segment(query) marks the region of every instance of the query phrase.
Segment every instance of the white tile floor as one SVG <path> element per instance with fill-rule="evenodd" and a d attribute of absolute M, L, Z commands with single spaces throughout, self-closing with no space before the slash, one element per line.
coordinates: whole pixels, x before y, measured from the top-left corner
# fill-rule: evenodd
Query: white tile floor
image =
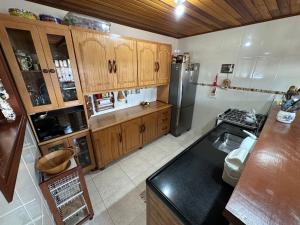
<path fill-rule="evenodd" d="M 146 205 L 139 195 L 145 190 L 145 179 L 178 154 L 197 139 L 200 135 L 190 131 L 176 138 L 169 134 L 147 145 L 106 168 L 102 171 L 93 172 L 85 176 L 90 196 L 95 214 L 93 220 L 88 222 L 89 225 L 95 224 L 100 225 L 146 225 Z"/>

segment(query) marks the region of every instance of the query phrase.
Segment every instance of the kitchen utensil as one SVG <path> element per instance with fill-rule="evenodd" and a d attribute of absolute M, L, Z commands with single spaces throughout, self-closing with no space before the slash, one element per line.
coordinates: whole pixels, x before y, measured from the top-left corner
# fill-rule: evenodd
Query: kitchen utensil
<path fill-rule="evenodd" d="M 277 118 L 276 116 L 277 121 L 284 123 L 292 123 L 296 116 L 296 113 L 294 112 L 288 112 L 280 110 L 277 114 Z"/>
<path fill-rule="evenodd" d="M 20 67 L 22 71 L 29 71 L 32 66 L 32 58 L 25 53 L 20 50 L 17 50 L 15 53 L 16 56 L 19 63 Z"/>
<path fill-rule="evenodd" d="M 40 68 L 39 64 L 35 63 L 36 64 L 33 64 L 32 68 L 33 66 L 33 70 L 38 71 L 40 70 Z"/>
<path fill-rule="evenodd" d="M 122 91 L 118 91 L 118 93 L 117 97 L 118 101 L 125 102 L 125 100 L 126 100 L 124 95 Z"/>
<path fill-rule="evenodd" d="M 68 164 L 70 160 L 73 156 L 74 154 L 74 150 L 70 148 L 65 148 L 67 149 L 63 149 L 52 152 L 38 159 L 36 163 L 36 169 L 47 174 L 57 174 L 62 172 L 67 169 Z"/>
<path fill-rule="evenodd" d="M 150 103 L 146 101 L 144 101 L 140 103 L 141 106 L 146 107 L 150 105 Z"/>

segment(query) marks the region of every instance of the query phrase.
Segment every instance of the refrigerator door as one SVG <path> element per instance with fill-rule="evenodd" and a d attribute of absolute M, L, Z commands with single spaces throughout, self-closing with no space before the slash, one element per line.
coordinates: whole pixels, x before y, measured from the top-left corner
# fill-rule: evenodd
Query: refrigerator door
<path fill-rule="evenodd" d="M 172 107 L 171 128 L 171 132 L 174 136 L 178 136 L 185 131 L 190 129 L 192 121 L 194 106 L 196 91 L 196 83 L 198 79 L 199 70 L 200 64 L 192 64 L 190 68 L 187 70 L 184 64 L 172 64 L 172 75 L 170 85 L 170 103 L 174 106 Z"/>
<path fill-rule="evenodd" d="M 192 64 L 190 69 L 189 70 L 185 70 L 182 77 L 182 90 L 181 105 L 180 105 L 183 109 L 183 107 L 187 107 L 193 105 L 194 105 L 196 92 L 196 83 L 198 79 L 199 69 L 200 64 Z"/>
<path fill-rule="evenodd" d="M 178 63 L 176 64 L 172 64 L 171 77 L 170 81 L 169 98 L 169 103 L 173 105 L 175 107 L 180 107 L 181 103 L 182 87 L 182 82 L 183 70 L 184 64 L 180 64 Z"/>

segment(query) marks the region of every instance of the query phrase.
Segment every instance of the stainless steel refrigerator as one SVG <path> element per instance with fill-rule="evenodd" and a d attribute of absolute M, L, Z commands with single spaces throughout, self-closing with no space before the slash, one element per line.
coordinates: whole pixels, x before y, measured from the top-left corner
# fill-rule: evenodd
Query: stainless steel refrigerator
<path fill-rule="evenodd" d="M 171 132 L 174 136 L 178 136 L 187 130 L 191 129 L 194 107 L 196 91 L 196 83 L 198 79 L 200 65 L 199 63 L 191 64 L 188 68 L 187 64 L 181 63 L 172 64 L 172 69 L 170 85 L 169 94 L 169 103 L 173 105 L 172 109 L 171 124 Z"/>

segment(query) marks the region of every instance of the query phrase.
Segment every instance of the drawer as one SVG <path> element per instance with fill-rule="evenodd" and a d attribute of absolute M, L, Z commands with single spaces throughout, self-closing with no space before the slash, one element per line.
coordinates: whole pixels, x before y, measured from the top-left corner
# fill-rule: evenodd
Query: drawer
<path fill-rule="evenodd" d="M 158 112 L 158 136 L 160 136 L 168 133 L 170 129 L 171 110 L 170 109 L 166 109 Z"/>

